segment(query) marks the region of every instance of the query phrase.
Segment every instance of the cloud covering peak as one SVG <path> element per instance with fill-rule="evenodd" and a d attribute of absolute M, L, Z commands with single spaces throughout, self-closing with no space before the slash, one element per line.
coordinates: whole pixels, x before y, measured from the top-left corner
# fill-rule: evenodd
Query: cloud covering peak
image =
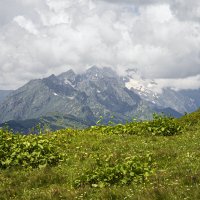
<path fill-rule="evenodd" d="M 57 74 L 72 68 L 76 71 L 82 71 L 92 65 L 111 67 L 119 72 L 123 72 L 127 68 L 138 68 L 146 77 L 159 79 L 166 86 L 166 80 L 175 80 L 170 83 L 178 84 L 176 80 L 186 81 L 186 88 L 190 87 L 190 82 L 192 88 L 196 88 L 200 87 L 200 80 L 196 77 L 194 82 L 191 79 L 200 75 L 200 25 L 199 21 L 200 17 L 200 3 L 196 0 L 187 1 L 177 0 L 125 0 L 123 1 L 113 0 L 18 0 L 13 2 L 12 0 L 1 0 L 0 5 L 0 43 L 1 47 L 0 58 L 0 89 L 15 89 L 31 79 L 44 77 L 53 73 Z"/>

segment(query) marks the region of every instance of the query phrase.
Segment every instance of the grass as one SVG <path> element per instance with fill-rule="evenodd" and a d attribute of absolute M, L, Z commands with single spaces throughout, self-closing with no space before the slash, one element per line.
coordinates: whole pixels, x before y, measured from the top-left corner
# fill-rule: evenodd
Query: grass
<path fill-rule="evenodd" d="M 200 116 L 199 111 L 193 114 L 185 116 L 177 122 L 183 127 L 181 132 L 171 136 L 167 136 L 144 133 L 137 126 L 138 134 L 121 134 L 114 128 L 110 131 L 103 131 L 107 127 L 96 127 L 84 130 L 62 130 L 52 133 L 46 133 L 43 137 L 50 140 L 58 152 L 66 156 L 55 166 L 48 166 L 40 168 L 31 169 L 18 166 L 4 169 L 0 169 L 0 200 L 14 199 L 19 200 L 30 200 L 34 199 L 43 200 L 77 199 L 106 200 L 124 199 L 133 200 L 165 200 L 200 199 Z M 134 156 L 143 158 L 147 155 L 151 155 L 153 162 L 153 171 L 144 181 L 138 182 L 132 182 L 124 185 L 114 184 L 107 185 L 103 187 L 94 187 L 89 184 L 84 184 L 79 187 L 74 187 L 74 181 L 78 179 L 89 171 L 91 172 L 97 170 L 98 166 L 103 167 L 109 167 L 108 164 L 114 167 L 121 163 L 125 163 L 127 158 Z M 104 164 L 100 166 L 99 161 Z M 127 127 L 131 128 L 129 124 Z"/>

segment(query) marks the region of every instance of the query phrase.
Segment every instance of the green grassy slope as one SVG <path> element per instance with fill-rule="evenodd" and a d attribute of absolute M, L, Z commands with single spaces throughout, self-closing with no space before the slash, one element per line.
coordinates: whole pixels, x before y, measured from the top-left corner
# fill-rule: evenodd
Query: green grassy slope
<path fill-rule="evenodd" d="M 3 130 L 0 131 L 1 135 L 1 141 L 0 150 L 1 158 L 0 181 L 0 199 L 20 199 L 24 200 L 35 199 L 101 199 L 103 200 L 110 199 L 150 200 L 173 199 L 200 199 L 200 111 L 186 116 L 177 121 L 170 119 L 157 118 L 152 122 L 137 122 L 125 125 L 118 125 L 115 127 L 103 126 L 82 130 L 61 130 L 56 132 L 38 136 L 14 136 Z M 10 161 L 2 165 L 2 155 L 9 157 Z M 21 142 L 22 145 L 14 146 L 15 142 Z M 17 155 L 11 154 L 18 149 Z M 32 168 L 29 168 L 29 162 L 32 163 Z M 30 158 L 26 154 L 25 152 L 29 152 Z M 19 163 L 25 167 L 18 167 Z M 180 131 L 179 124 L 182 128 Z"/>

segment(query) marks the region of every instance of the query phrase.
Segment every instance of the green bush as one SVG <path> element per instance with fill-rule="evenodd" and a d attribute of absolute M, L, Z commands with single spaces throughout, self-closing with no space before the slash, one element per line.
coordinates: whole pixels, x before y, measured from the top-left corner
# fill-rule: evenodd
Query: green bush
<path fill-rule="evenodd" d="M 118 124 L 114 126 L 107 126 L 103 125 L 99 126 L 95 126 L 91 127 L 91 130 L 101 132 L 107 134 L 128 134 L 132 135 L 137 134 L 137 135 L 146 134 L 156 135 L 165 136 L 171 136 L 181 132 L 181 128 L 180 124 L 175 118 L 163 115 L 153 114 L 153 119 L 149 121 L 144 121 L 138 122 L 140 121 L 135 121 L 125 124 Z"/>
<path fill-rule="evenodd" d="M 46 138 L 45 135 L 30 135 L 26 136 L 22 135 L 14 134 L 6 130 L 0 130 L 0 168 L 4 169 L 7 168 L 16 166 L 27 167 L 35 168 L 39 167 L 43 167 L 49 165 L 56 165 L 62 158 L 62 157 L 56 150 L 56 148 L 51 140 Z"/>
<path fill-rule="evenodd" d="M 80 187 L 86 185 L 88 185 L 92 187 L 100 187 L 100 188 L 113 185 L 129 185 L 132 183 L 141 183 L 147 180 L 149 176 L 153 173 L 154 169 L 154 165 L 152 161 L 152 156 L 148 155 L 144 158 L 135 156 L 126 158 L 123 162 L 119 163 L 110 163 L 109 160 L 101 161 L 98 157 L 97 161 L 96 168 L 85 172 L 78 178 L 74 181 L 74 186 L 76 187 Z"/>
<path fill-rule="evenodd" d="M 153 135 L 167 136 L 171 136 L 176 134 L 180 132 L 181 132 L 181 127 L 177 120 L 177 119 L 163 115 L 154 114 L 153 116 L 153 120 L 144 122 L 142 122 L 142 126 L 141 127 L 143 132 L 151 133 Z"/>

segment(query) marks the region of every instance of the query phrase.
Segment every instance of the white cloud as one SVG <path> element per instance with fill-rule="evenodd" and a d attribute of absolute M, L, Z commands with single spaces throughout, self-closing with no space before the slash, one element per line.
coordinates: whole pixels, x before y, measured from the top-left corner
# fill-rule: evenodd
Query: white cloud
<path fill-rule="evenodd" d="M 192 0 L 188 1 L 184 0 L 171 0 L 171 8 L 174 13 L 179 19 L 189 21 L 187 20 L 198 21 L 200 20 L 200 1 L 196 0 Z"/>
<path fill-rule="evenodd" d="M 18 25 L 25 29 L 26 30 L 30 33 L 34 34 L 35 35 L 39 34 L 38 33 L 38 31 L 32 21 L 27 19 L 23 16 L 16 16 L 14 19 L 14 21 L 18 23 Z"/>
<path fill-rule="evenodd" d="M 156 79 L 156 81 L 161 88 L 168 87 L 172 88 L 176 90 L 187 89 L 198 89 L 199 87 L 200 79 L 200 75 L 196 75 L 196 76 L 184 78 L 182 79 Z"/>
<path fill-rule="evenodd" d="M 200 6 L 198 1 L 164 0 L 128 0 L 124 1 L 82 0 L 19 0 L 17 1 L 5 0 L 0 1 L 0 43 L 1 47 L 0 60 L 0 89 L 12 88 L 16 88 L 33 78 L 38 78 L 46 76 L 52 73 L 58 74 L 70 68 L 80 71 L 92 65 L 109 66 L 121 72 L 126 68 L 134 67 L 138 67 L 146 77 L 166 80 L 165 86 L 172 79 L 179 81 L 183 78 L 192 77 L 193 84 L 200 87 L 200 81 L 194 77 L 200 74 L 200 33 L 199 12 Z M 180 87 L 189 87 L 183 81 Z"/>

